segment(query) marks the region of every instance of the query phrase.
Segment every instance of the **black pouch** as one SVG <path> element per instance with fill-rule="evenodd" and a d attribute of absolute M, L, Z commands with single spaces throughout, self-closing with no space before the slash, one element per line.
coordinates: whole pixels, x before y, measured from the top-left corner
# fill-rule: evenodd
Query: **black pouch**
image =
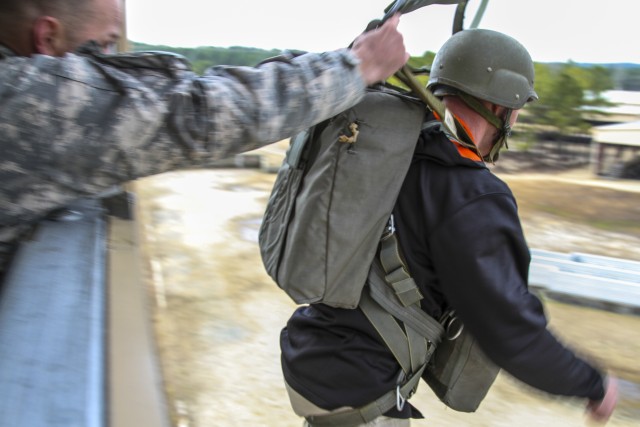
<path fill-rule="evenodd" d="M 491 362 L 480 348 L 475 340 L 462 325 L 452 312 L 446 316 L 443 323 L 446 333 L 427 365 L 422 377 L 429 386 L 443 403 L 452 409 L 462 412 L 475 412 L 493 384 L 500 370 L 498 366 Z"/>

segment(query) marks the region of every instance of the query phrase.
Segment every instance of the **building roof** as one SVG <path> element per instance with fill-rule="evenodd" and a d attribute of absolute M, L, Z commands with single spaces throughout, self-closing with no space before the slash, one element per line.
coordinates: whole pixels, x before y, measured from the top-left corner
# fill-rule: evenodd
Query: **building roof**
<path fill-rule="evenodd" d="M 603 97 L 609 101 L 613 103 L 632 106 L 640 106 L 640 91 L 633 91 L 613 90 L 602 92 Z"/>
<path fill-rule="evenodd" d="M 598 143 L 619 145 L 636 146 L 640 146 L 640 121 L 633 121 L 635 122 L 620 123 L 611 125 L 599 126 L 593 128 L 593 141 Z"/>
<path fill-rule="evenodd" d="M 595 122 L 607 123 L 628 122 L 632 122 L 640 119 L 640 91 L 632 91 L 612 90 L 601 93 L 601 97 L 613 105 L 606 107 L 602 106 L 594 107 L 584 107 L 586 115 L 585 117 Z M 593 98 L 593 94 L 587 92 L 585 95 L 587 99 Z"/>

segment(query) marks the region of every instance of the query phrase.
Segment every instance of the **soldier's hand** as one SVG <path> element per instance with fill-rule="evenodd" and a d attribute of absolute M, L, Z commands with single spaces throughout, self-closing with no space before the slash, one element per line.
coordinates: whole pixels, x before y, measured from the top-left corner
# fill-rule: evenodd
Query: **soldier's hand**
<path fill-rule="evenodd" d="M 600 401 L 590 401 L 587 406 L 587 414 L 591 421 L 604 424 L 609 420 L 616 406 L 618 398 L 618 387 L 617 378 L 609 376 L 606 381 L 604 398 Z"/>
<path fill-rule="evenodd" d="M 396 14 L 385 22 L 381 27 L 362 34 L 354 41 L 352 48 L 353 53 L 360 59 L 360 69 L 365 82 L 369 85 L 384 80 L 390 76 L 403 66 L 409 58 L 409 54 L 405 48 L 402 34 L 397 29 L 401 15 Z"/>

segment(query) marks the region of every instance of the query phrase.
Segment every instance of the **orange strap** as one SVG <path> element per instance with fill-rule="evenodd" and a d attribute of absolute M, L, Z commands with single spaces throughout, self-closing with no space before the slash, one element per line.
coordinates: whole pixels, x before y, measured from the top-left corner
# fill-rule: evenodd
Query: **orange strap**
<path fill-rule="evenodd" d="M 465 158 L 475 161 L 482 161 L 482 159 L 472 150 L 462 145 L 452 138 L 451 141 L 456 147 L 460 155 Z M 458 122 L 462 125 L 469 136 L 473 141 L 473 135 L 468 126 L 465 122 L 458 117 Z M 434 111 L 432 112 L 437 120 L 442 121 L 442 118 Z"/>
<path fill-rule="evenodd" d="M 461 145 L 456 141 L 455 140 L 451 140 L 452 143 L 454 143 L 460 155 L 465 158 L 475 161 L 482 161 L 482 160 L 475 152 L 468 148 Z"/>

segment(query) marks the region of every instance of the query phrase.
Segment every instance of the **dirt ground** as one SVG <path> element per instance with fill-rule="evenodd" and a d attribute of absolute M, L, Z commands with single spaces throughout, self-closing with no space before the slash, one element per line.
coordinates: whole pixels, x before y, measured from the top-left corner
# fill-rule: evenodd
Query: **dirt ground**
<path fill-rule="evenodd" d="M 279 363 L 278 335 L 295 306 L 273 283 L 263 270 L 257 247 L 257 232 L 264 207 L 275 175 L 253 170 L 221 170 L 172 173 L 143 180 L 136 184 L 139 214 L 153 305 L 153 319 L 173 424 L 177 427 L 278 427 L 301 426 L 303 422 L 291 412 L 284 388 Z M 592 179 L 587 170 L 574 170 L 561 173 L 516 173 L 496 170 L 511 186 L 519 201 L 523 225 L 531 247 L 566 252 L 582 252 L 640 260 L 640 182 L 613 182 Z M 607 367 L 621 378 L 622 400 L 610 426 L 627 427 L 640 425 L 640 317 L 614 313 L 545 301 L 551 326 L 567 344 Z M 584 426 L 583 402 L 551 398 L 529 389 L 502 372 L 479 411 L 473 414 L 460 414 L 443 407 L 423 382 L 412 402 L 428 417 L 411 423 L 416 426 Z"/>

